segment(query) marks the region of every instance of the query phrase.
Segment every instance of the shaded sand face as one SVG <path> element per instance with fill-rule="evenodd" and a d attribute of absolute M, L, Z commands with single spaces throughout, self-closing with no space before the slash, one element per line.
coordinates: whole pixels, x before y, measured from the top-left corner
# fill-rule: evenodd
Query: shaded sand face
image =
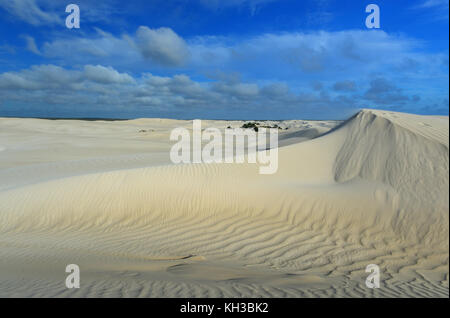
<path fill-rule="evenodd" d="M 343 123 L 292 121 L 282 123 L 290 128 L 280 134 L 279 169 L 275 175 L 259 175 L 257 166 L 249 164 L 214 164 L 172 165 L 169 160 L 169 132 L 174 127 L 192 127 L 192 122 L 152 119 L 116 122 L 53 121 L 29 119 L 0 119 L 0 201 L 0 296 L 121 297 L 448 297 L 449 207 L 448 117 L 421 116 L 381 111 L 365 110 Z M 69 264 L 79 264 L 81 271 L 80 289 L 67 289 L 65 267 Z M 374 263 L 380 267 L 380 289 L 367 288 L 365 267 Z M 206 125 L 222 128 L 241 126 L 240 122 L 205 121 Z"/>

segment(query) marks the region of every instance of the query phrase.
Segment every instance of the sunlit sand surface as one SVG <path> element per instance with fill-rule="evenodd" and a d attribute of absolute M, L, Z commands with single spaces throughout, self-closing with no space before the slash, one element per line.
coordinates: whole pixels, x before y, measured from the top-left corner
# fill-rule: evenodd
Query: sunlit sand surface
<path fill-rule="evenodd" d="M 260 175 L 256 164 L 199 164 L 173 165 L 169 158 L 171 128 L 180 127 L 192 128 L 192 122 L 161 119 L 143 119 L 127 121 L 95 121 L 24 119 L 0 119 L 0 297 L 327 297 L 449 297 L 449 149 L 449 117 L 421 116 L 385 111 L 364 110 L 345 122 L 290 121 L 281 123 L 278 173 L 271 175 Z M 65 267 L 69 264 L 79 264 L 81 271 L 81 288 L 67 290 Z M 371 263 L 380 267 L 381 288 L 366 288 L 366 267 Z M 203 121 L 204 127 L 240 127 L 243 122 Z"/>

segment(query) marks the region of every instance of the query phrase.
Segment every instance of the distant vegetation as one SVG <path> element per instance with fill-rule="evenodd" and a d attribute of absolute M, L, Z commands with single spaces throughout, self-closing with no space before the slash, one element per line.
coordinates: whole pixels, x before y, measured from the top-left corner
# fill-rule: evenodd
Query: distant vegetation
<path fill-rule="evenodd" d="M 245 123 L 241 128 L 248 129 L 254 129 L 257 133 L 260 127 L 261 128 L 266 128 L 283 129 L 277 125 L 276 124 L 272 126 L 264 125 L 260 125 L 259 123 L 255 122 L 247 122 L 249 123 Z"/>

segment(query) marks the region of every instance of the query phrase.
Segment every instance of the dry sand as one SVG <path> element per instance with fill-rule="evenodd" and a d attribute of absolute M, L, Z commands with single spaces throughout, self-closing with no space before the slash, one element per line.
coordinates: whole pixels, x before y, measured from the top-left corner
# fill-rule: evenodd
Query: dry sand
<path fill-rule="evenodd" d="M 172 165 L 169 161 L 169 131 L 176 126 L 191 127 L 192 122 L 160 119 L 146 119 L 113 122 L 59 121 L 32 119 L 0 119 L 0 297 L 261 297 L 449 297 L 449 134 L 449 117 L 421 116 L 383 111 L 365 110 L 335 128 L 337 122 L 290 121 L 279 124 L 290 129 L 281 131 L 278 170 L 275 175 L 260 175 L 255 164 L 214 164 Z M 74 263 L 81 268 L 81 289 L 65 288 L 65 266 Z M 365 267 L 370 264 L 379 265 L 381 272 L 381 286 L 377 289 L 367 288 Z M 241 122 L 204 121 L 204 126 L 239 127 Z"/>

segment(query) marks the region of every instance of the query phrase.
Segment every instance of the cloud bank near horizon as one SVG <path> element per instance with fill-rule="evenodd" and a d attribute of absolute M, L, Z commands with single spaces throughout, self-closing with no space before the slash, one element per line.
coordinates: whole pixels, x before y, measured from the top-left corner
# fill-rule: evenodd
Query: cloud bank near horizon
<path fill-rule="evenodd" d="M 380 108 L 421 113 L 448 114 L 448 50 L 428 50 L 426 41 L 405 34 L 378 30 L 365 30 L 351 29 L 335 31 L 322 30 L 269 32 L 247 35 L 226 35 L 222 34 L 182 36 L 169 26 L 154 27 L 141 25 L 132 30 L 120 32 L 93 27 L 79 32 L 54 32 L 49 36 L 30 32 L 19 34 L 19 44 L 0 43 L 0 110 L 5 114 L 66 114 L 97 114 L 101 116 L 117 115 L 127 117 L 143 116 L 189 117 L 201 115 L 210 118 L 240 118 L 254 116 L 261 118 L 329 118 L 334 115 L 342 117 L 360 108 Z M 59 23 L 58 15 L 53 15 L 55 4 L 49 1 L 20 0 L 8 1 L 0 0 L 0 5 L 8 14 L 35 26 Z M 259 0 L 232 0 L 225 2 L 204 4 L 199 0 L 199 4 L 214 10 L 231 7 L 243 8 L 268 6 L 275 1 Z M 445 5 L 442 1 L 434 2 L 420 2 L 423 7 L 432 8 Z M 89 16 L 93 20 L 97 14 L 94 9 Z"/>

